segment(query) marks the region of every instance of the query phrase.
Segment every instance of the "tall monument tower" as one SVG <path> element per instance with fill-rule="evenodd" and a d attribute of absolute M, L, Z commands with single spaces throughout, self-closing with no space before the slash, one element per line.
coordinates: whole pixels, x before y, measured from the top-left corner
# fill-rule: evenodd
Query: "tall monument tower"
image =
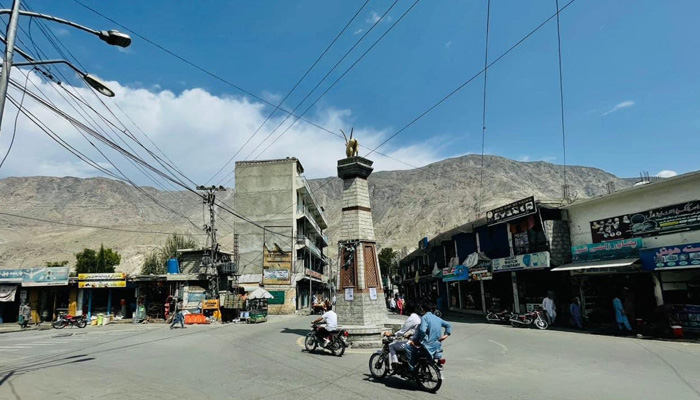
<path fill-rule="evenodd" d="M 342 212 L 342 222 L 338 252 L 339 256 L 338 295 L 336 309 L 340 324 L 349 330 L 351 340 L 355 346 L 364 342 L 377 340 L 387 321 L 387 314 L 376 245 L 367 179 L 373 170 L 372 161 L 362 157 L 354 156 L 350 153 L 347 158 L 339 160 L 337 165 L 338 175 L 343 181 Z"/>

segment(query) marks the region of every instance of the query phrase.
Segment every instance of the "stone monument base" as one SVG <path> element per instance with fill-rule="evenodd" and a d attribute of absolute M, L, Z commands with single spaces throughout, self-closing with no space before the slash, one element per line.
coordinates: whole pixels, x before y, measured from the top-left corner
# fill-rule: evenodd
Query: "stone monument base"
<path fill-rule="evenodd" d="M 348 331 L 348 340 L 352 348 L 382 348 L 382 333 L 387 330 L 389 330 L 382 325 L 370 326 L 344 326 L 339 327 Z"/>

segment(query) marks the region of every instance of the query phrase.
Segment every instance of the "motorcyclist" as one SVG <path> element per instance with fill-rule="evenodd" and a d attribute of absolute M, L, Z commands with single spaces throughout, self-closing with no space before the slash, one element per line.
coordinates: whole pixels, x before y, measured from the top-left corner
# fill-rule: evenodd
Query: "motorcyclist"
<path fill-rule="evenodd" d="M 333 305 L 329 302 L 326 302 L 326 307 L 327 311 L 320 317 L 313 321 L 313 324 L 324 322 L 326 327 L 320 327 L 317 334 L 318 336 L 323 338 L 324 342 L 323 347 L 325 347 L 330 343 L 330 339 L 329 339 L 331 332 L 337 331 L 337 315 L 332 309 Z"/>
<path fill-rule="evenodd" d="M 399 338 L 411 337 L 416 329 L 421 323 L 421 319 L 420 315 L 424 313 L 422 306 L 418 305 L 414 309 L 413 311 L 404 323 L 399 331 L 395 332 L 393 335 Z M 395 370 L 399 362 L 397 352 L 402 351 L 407 342 L 402 340 L 397 340 L 389 345 L 391 368 Z M 385 336 L 392 336 L 391 332 L 385 332 Z"/>
<path fill-rule="evenodd" d="M 413 337 L 409 343 L 405 348 L 409 361 L 409 367 L 412 371 L 422 347 L 432 358 L 436 353 L 441 351 L 441 342 L 445 340 L 451 333 L 452 329 L 451 324 L 436 316 L 430 311 L 426 312 L 424 311 L 432 309 L 431 305 L 424 305 L 423 308 L 424 313 L 421 317 L 421 323 L 414 333 Z M 441 328 L 445 328 L 444 335 Z"/>

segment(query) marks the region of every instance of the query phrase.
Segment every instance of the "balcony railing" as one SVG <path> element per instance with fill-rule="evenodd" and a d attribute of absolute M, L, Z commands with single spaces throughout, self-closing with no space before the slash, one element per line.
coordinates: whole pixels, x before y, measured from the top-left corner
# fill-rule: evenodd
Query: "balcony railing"
<path fill-rule="evenodd" d="M 297 235 L 297 244 L 307 247 L 310 251 L 312 253 L 318 258 L 322 260 L 326 265 L 329 261 L 328 257 L 323 254 L 321 250 L 317 247 L 315 243 L 305 236 L 303 235 Z"/>

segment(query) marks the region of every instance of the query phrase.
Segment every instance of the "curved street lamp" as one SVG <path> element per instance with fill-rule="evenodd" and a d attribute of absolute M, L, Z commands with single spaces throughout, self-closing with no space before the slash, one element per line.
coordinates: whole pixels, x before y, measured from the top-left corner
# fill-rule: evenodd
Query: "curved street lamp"
<path fill-rule="evenodd" d="M 123 47 L 128 47 L 131 43 L 131 38 L 127 35 L 116 30 L 102 31 L 98 31 L 70 21 L 49 15 L 21 10 L 19 8 L 20 4 L 20 0 L 14 0 L 12 9 L 0 9 L 0 15 L 5 14 L 10 14 L 10 19 L 7 28 L 6 37 L 5 41 L 6 45 L 5 56 L 0 73 L 0 125 L 1 127 L 3 117 L 9 79 L 11 69 L 13 65 L 12 61 L 19 17 L 20 15 L 35 18 L 43 19 L 67 25 L 95 35 L 108 44 Z M 13 66 L 23 66 L 62 63 L 67 65 L 77 72 L 93 89 L 106 96 L 110 97 L 114 97 L 114 92 L 105 85 L 100 79 L 93 75 L 88 74 L 78 69 L 66 60 L 46 60 L 48 61 L 35 60 L 25 52 L 17 48 L 17 52 L 21 54 L 28 61 L 25 63 L 18 63 Z"/>

